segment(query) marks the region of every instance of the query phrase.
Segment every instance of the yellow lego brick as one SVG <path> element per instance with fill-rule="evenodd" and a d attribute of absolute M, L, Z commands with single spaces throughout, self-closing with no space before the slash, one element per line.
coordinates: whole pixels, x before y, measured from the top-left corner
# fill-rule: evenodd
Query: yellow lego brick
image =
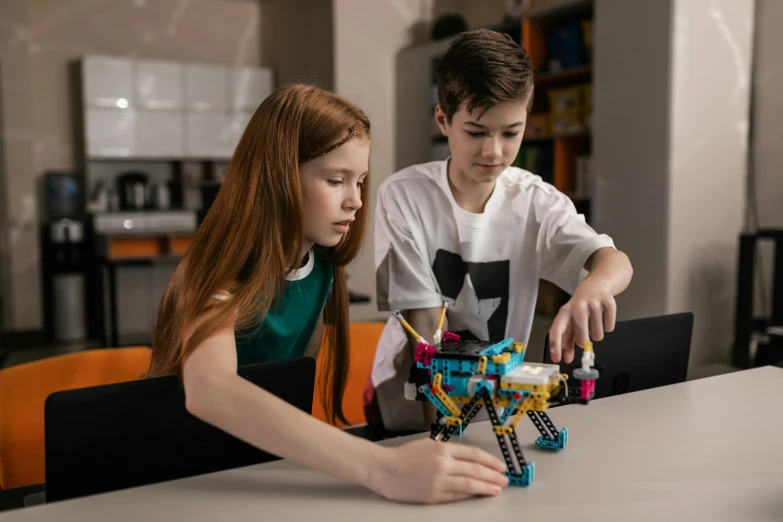
<path fill-rule="evenodd" d="M 514 342 L 513 344 L 513 348 L 515 353 L 520 353 L 524 351 L 525 347 L 524 343 L 520 342 Z"/>
<path fill-rule="evenodd" d="M 511 355 L 508 351 L 503 353 L 492 356 L 492 362 L 495 364 L 505 364 L 509 362 L 510 362 Z"/>
<path fill-rule="evenodd" d="M 456 417 L 449 416 L 445 418 L 445 422 L 449 425 L 454 426 L 460 426 L 462 425 L 462 421 L 461 419 Z"/>
<path fill-rule="evenodd" d="M 433 378 L 433 386 L 438 388 L 441 387 L 442 383 L 442 374 L 437 372 Z"/>
<path fill-rule="evenodd" d="M 495 434 L 502 435 L 509 435 L 513 432 L 513 428 L 512 428 L 508 426 L 495 426 L 493 427 Z"/>
<path fill-rule="evenodd" d="M 461 416 L 461 410 L 445 392 L 442 388 L 436 387 L 434 390 L 434 394 L 438 397 L 454 416 Z"/>
<path fill-rule="evenodd" d="M 487 357 L 485 356 L 481 356 L 479 360 L 478 369 L 478 374 L 482 375 L 486 375 Z"/>
<path fill-rule="evenodd" d="M 501 379 L 501 388 L 516 390 L 532 390 L 532 387 L 530 385 L 511 382 L 505 381 Z"/>

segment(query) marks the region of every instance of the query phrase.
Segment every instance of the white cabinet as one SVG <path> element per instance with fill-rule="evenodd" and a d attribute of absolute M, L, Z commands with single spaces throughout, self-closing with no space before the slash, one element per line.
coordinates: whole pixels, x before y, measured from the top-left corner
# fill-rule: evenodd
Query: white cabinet
<path fill-rule="evenodd" d="M 225 66 L 188 64 L 184 66 L 185 72 L 185 101 L 187 110 L 201 112 L 224 112 L 228 110 L 230 97 L 229 93 L 230 69 Z"/>
<path fill-rule="evenodd" d="M 273 71 L 267 68 L 237 67 L 233 70 L 232 81 L 232 87 L 233 109 L 237 111 L 254 112 L 260 104 L 274 90 L 274 78 Z"/>
<path fill-rule="evenodd" d="M 86 112 L 85 131 L 86 151 L 88 157 L 131 157 L 136 155 L 136 112 L 130 109 L 123 110 L 94 108 L 88 108 Z"/>
<path fill-rule="evenodd" d="M 253 112 L 235 112 L 233 116 L 232 122 L 233 138 L 232 136 L 233 144 L 233 148 L 235 148 L 244 133 L 249 122 L 253 115 Z"/>
<path fill-rule="evenodd" d="M 84 136 L 87 158 L 145 158 L 178 159 L 186 158 L 223 160 L 230 158 L 253 113 L 274 88 L 274 73 L 270 68 L 236 67 L 211 64 L 183 63 L 163 60 L 118 58 L 102 56 L 89 56 L 82 60 Z"/>
<path fill-rule="evenodd" d="M 183 123 L 184 115 L 177 111 L 160 111 L 140 110 L 136 117 L 136 148 L 138 157 L 151 158 L 175 158 L 182 157 L 185 151 L 184 142 L 184 127 Z"/>
<path fill-rule="evenodd" d="M 136 64 L 135 77 L 137 107 L 153 110 L 181 110 L 183 106 L 183 91 L 184 87 L 183 76 L 183 65 L 179 63 L 155 60 L 138 60 Z"/>
<path fill-rule="evenodd" d="M 227 114 L 211 113 L 188 113 L 186 117 L 187 126 L 186 155 L 192 158 L 230 158 L 235 146 L 235 133 L 233 129 L 233 118 Z"/>
<path fill-rule="evenodd" d="M 85 106 L 125 109 L 134 106 L 133 60 L 129 59 L 96 56 L 84 58 L 82 66 L 83 100 Z"/>

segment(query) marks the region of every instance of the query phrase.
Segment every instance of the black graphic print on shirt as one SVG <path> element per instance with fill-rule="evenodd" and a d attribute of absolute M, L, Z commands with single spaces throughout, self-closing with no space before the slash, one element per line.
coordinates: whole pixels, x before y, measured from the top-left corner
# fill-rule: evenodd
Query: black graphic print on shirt
<path fill-rule="evenodd" d="M 440 249 L 436 253 L 432 268 L 442 294 L 449 302 L 449 330 L 466 339 L 485 340 L 496 342 L 505 338 L 506 324 L 508 317 L 510 274 L 510 260 L 483 262 L 465 262 L 460 255 Z"/>

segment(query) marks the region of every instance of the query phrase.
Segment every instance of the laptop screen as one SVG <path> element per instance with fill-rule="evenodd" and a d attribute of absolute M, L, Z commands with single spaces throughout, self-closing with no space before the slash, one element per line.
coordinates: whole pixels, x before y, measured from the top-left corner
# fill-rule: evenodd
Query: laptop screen
<path fill-rule="evenodd" d="M 687 375 L 693 324 L 693 313 L 675 314 L 617 322 L 614 331 L 605 333 L 604 339 L 593 343 L 595 355 L 595 366 L 600 372 L 600 377 L 596 382 L 595 399 L 683 382 L 687 379 Z M 581 366 L 582 349 L 576 346 L 572 363 L 559 362 L 561 371 L 569 376 L 569 383 L 578 383 L 573 377 L 573 370 Z M 550 363 L 549 340 L 547 336 L 544 354 L 545 362 Z"/>

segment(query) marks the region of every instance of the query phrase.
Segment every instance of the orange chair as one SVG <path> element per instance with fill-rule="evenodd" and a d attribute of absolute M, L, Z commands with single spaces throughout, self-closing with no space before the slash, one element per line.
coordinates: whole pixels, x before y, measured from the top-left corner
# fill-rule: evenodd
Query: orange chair
<path fill-rule="evenodd" d="M 142 377 L 149 365 L 152 350 L 148 347 L 128 347 L 90 350 L 57 356 L 0 370 L 0 491 L 45 483 L 44 433 L 44 405 L 49 394 L 65 390 L 133 380 Z"/>
<path fill-rule="evenodd" d="M 361 426 L 367 423 L 364 411 L 363 395 L 368 378 L 372 368 L 376 347 L 383 331 L 385 322 L 355 322 L 350 324 L 350 337 L 351 341 L 350 352 L 351 360 L 348 381 L 343 400 L 343 410 L 347 419 L 352 427 Z M 320 398 L 321 391 L 323 384 L 323 364 L 324 358 L 319 358 L 316 370 L 316 379 L 313 403 L 313 416 L 326 422 L 325 410 Z"/>

